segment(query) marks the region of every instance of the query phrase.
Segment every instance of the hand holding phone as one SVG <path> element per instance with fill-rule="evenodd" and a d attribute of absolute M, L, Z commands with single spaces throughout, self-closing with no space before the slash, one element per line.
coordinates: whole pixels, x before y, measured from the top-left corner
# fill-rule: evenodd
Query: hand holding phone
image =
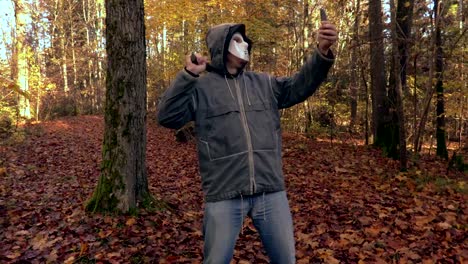
<path fill-rule="evenodd" d="M 195 74 L 198 74 L 206 70 L 207 71 L 212 71 L 212 68 L 208 62 L 206 57 L 205 57 L 198 55 L 194 52 L 191 53 L 191 54 L 187 56 L 186 63 L 186 69 Z"/>
<path fill-rule="evenodd" d="M 327 15 L 325 9 L 321 8 L 320 9 L 320 13 L 321 25 L 318 32 L 318 45 L 319 51 L 323 54 L 328 54 L 329 48 L 337 41 L 338 37 L 338 33 L 336 28 L 334 24 L 329 21 L 328 20 Z"/>

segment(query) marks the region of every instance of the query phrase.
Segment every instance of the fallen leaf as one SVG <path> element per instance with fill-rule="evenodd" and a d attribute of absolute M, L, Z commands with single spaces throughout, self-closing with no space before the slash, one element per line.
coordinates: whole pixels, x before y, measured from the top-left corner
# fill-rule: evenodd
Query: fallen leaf
<path fill-rule="evenodd" d="M 410 252 L 406 252 L 405 255 L 407 255 L 409 259 L 410 258 L 412 260 L 417 261 L 415 260 L 420 260 L 421 258 L 422 257 L 418 254 L 412 251 L 408 251 Z"/>
<path fill-rule="evenodd" d="M 332 256 L 329 256 L 324 259 L 325 263 L 335 264 L 339 264 L 340 262 L 340 261 Z"/>
<path fill-rule="evenodd" d="M 452 227 L 452 225 L 446 222 L 440 222 L 442 223 L 438 223 L 437 225 L 440 229 L 444 230 L 448 229 Z"/>
<path fill-rule="evenodd" d="M 15 235 L 20 236 L 29 235 L 30 234 L 29 231 L 25 230 L 19 230 L 21 231 L 17 231 L 15 234 Z"/>
<path fill-rule="evenodd" d="M 380 234 L 381 230 L 381 228 L 372 226 L 373 227 L 368 227 L 364 229 L 366 234 L 367 234 L 372 237 L 376 237 Z"/>
<path fill-rule="evenodd" d="M 131 218 L 127 220 L 126 223 L 127 226 L 131 226 L 135 224 L 136 223 L 136 219 L 135 218 Z"/>
<path fill-rule="evenodd" d="M 121 257 L 121 253 L 119 252 L 110 252 L 112 253 L 108 253 L 107 256 L 109 258 Z"/>
<path fill-rule="evenodd" d="M 367 216 L 363 216 L 358 219 L 361 224 L 361 225 L 366 226 L 372 225 L 371 224 L 373 221 L 373 219 Z"/>
<path fill-rule="evenodd" d="M 414 221 L 416 225 L 420 227 L 425 226 L 430 222 L 434 220 L 436 218 L 433 216 L 415 216 L 415 221 Z"/>
<path fill-rule="evenodd" d="M 338 167 L 335 167 L 335 171 L 338 173 L 349 173 L 350 171 L 346 169 Z"/>
<path fill-rule="evenodd" d="M 57 261 L 58 257 L 57 251 L 58 250 L 54 249 L 45 257 L 49 263 L 53 263 Z"/>
<path fill-rule="evenodd" d="M 79 256 L 81 256 L 85 255 L 88 249 L 88 244 L 86 243 L 80 243 L 80 252 Z"/>
<path fill-rule="evenodd" d="M 75 259 L 75 256 L 71 256 L 63 262 L 66 264 L 70 264 L 74 263 Z"/>
<path fill-rule="evenodd" d="M 309 264 L 310 262 L 310 257 L 306 257 L 298 259 L 296 263 L 299 264 Z"/>
<path fill-rule="evenodd" d="M 17 252 L 13 252 L 15 253 L 9 253 L 5 256 L 10 259 L 15 259 L 19 257 L 20 255 L 21 257 L 21 253 Z"/>

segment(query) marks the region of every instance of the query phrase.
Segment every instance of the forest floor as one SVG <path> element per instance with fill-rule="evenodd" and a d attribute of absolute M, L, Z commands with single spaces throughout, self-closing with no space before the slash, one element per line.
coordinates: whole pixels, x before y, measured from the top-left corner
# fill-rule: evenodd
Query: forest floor
<path fill-rule="evenodd" d="M 162 211 L 141 211 L 132 216 L 91 215 L 84 212 L 84 204 L 94 191 L 99 175 L 103 129 L 103 117 L 85 116 L 57 120 L 26 126 L 17 144 L 0 144 L 0 263 L 200 263 L 202 259 L 202 235 L 203 199 L 194 142 L 176 143 L 173 131 L 158 127 L 154 121 L 148 122 L 147 166 L 150 191 L 155 197 L 167 201 L 173 209 Z M 423 156 L 412 162 L 409 172 L 401 173 L 398 169 L 398 162 L 385 158 L 375 149 L 357 144 L 314 140 L 291 134 L 284 134 L 284 170 L 290 204 L 294 221 L 297 255 L 297 263 L 468 263 L 468 240 L 467 174 L 447 169 L 448 163 L 429 156 Z M 233 263 L 269 263 L 251 221 L 247 220 L 237 242 Z"/>

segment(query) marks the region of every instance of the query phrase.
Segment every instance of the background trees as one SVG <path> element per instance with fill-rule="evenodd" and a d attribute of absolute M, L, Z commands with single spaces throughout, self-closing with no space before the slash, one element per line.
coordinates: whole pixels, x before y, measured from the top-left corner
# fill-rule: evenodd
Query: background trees
<path fill-rule="evenodd" d="M 282 112 L 283 129 L 312 136 L 325 135 L 334 137 L 350 133 L 365 140 L 370 135 L 370 142 L 382 147 L 391 156 L 400 157 L 404 138 L 408 143 L 408 148 L 416 152 L 436 146 L 444 158 L 443 146 L 462 148 L 466 126 L 467 92 L 466 85 L 466 25 L 463 1 L 437 1 L 433 0 L 397 1 L 354 0 L 350 1 L 306 1 L 302 0 L 270 1 L 205 0 L 201 1 L 175 0 L 147 0 L 145 10 L 148 78 L 147 103 L 149 111 L 155 111 L 158 98 L 182 65 L 184 55 L 192 51 L 206 53 L 204 35 L 210 26 L 219 23 L 236 21 L 245 23 L 255 44 L 250 70 L 263 71 L 278 75 L 289 75 L 295 72 L 315 46 L 315 30 L 319 24 L 318 7 L 325 7 L 331 20 L 340 28 L 340 42 L 333 48 L 338 58 L 327 82 L 317 94 L 302 104 Z M 29 97 L 31 116 L 41 120 L 63 115 L 104 113 L 105 45 L 103 1 L 47 0 L 43 1 L 15 0 L 24 3 L 26 12 L 25 37 L 21 38 L 21 23 L 4 24 L 2 28 L 2 87 L 0 91 L 2 115 L 16 117 Z M 28 86 L 27 98 L 17 84 L 20 79 L 17 75 L 20 42 L 30 50 L 27 56 Z M 396 98 L 401 85 L 401 102 Z M 17 19 L 23 11 L 16 9 Z M 14 2 L 3 0 L 5 4 Z M 398 113 L 399 105 L 403 111 Z"/>

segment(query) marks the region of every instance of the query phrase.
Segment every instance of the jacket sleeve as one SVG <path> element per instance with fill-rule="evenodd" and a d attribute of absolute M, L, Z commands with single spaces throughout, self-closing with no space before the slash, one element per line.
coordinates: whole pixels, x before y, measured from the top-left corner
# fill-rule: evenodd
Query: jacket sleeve
<path fill-rule="evenodd" d="M 269 79 L 279 109 L 287 108 L 304 101 L 315 92 L 320 85 L 325 79 L 334 61 L 334 54 L 330 51 L 326 58 L 316 49 L 314 53 L 309 57 L 298 73 L 291 77 L 278 77 Z"/>
<path fill-rule="evenodd" d="M 191 76 L 187 71 L 183 70 L 177 74 L 175 79 L 169 88 L 164 93 L 158 105 L 158 111 L 157 116 L 159 124 L 167 128 L 178 129 L 185 125 L 188 122 L 194 120 L 195 92 L 194 86 L 197 80 L 197 77 Z"/>

